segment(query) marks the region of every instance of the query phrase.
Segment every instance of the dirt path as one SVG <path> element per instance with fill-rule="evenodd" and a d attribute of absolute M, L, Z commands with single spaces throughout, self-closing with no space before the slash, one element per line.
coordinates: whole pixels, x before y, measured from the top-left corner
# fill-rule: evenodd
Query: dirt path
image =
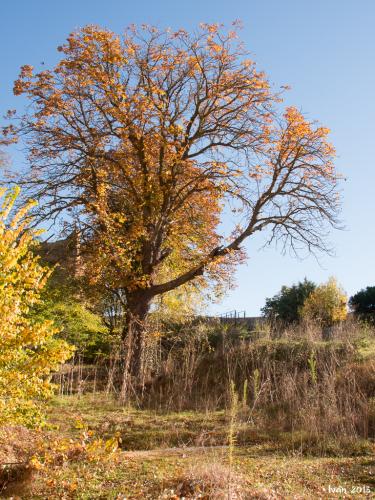
<path fill-rule="evenodd" d="M 228 449 L 228 446 L 211 446 L 207 447 L 201 446 L 191 447 L 167 448 L 159 448 L 151 450 L 134 450 L 128 451 L 124 450 L 123 453 L 125 457 L 135 459 L 139 458 L 150 459 L 156 458 L 161 456 L 166 457 L 176 457 L 184 458 L 189 455 L 206 453 L 209 454 L 216 451 L 223 451 Z"/>

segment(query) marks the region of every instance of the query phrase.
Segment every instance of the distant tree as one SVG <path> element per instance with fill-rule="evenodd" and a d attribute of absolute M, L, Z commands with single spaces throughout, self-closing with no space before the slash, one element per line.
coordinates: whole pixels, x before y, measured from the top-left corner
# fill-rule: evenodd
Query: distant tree
<path fill-rule="evenodd" d="M 40 301 L 40 296 L 49 274 L 48 269 L 44 268 L 31 250 L 34 243 L 34 235 L 21 220 L 31 205 L 25 207 L 9 220 L 9 215 L 19 190 L 7 193 L 3 188 L 0 193 L 0 355 L 0 424 L 11 422 L 35 425 L 41 417 L 40 410 L 40 402 L 52 393 L 52 386 L 49 382 L 50 373 L 70 356 L 71 350 L 67 343 L 54 337 L 57 331 L 52 321 L 38 320 L 30 316 L 30 309 Z"/>
<path fill-rule="evenodd" d="M 324 328 L 333 326 L 336 323 L 345 319 L 347 315 L 347 304 L 348 300 L 346 294 L 334 278 L 330 278 L 327 282 L 315 288 L 315 289 L 306 300 L 301 311 L 301 315 L 303 318 L 311 320 L 317 323 Z"/>
<path fill-rule="evenodd" d="M 306 300 L 315 289 L 316 285 L 305 278 L 304 281 L 290 287 L 283 286 L 278 294 L 271 298 L 267 298 L 265 306 L 261 309 L 264 316 L 270 319 L 279 321 L 285 324 L 289 324 L 297 322 L 300 320 L 300 312 Z"/>
<path fill-rule="evenodd" d="M 349 301 L 350 306 L 354 312 L 355 315 L 360 316 L 364 318 L 375 319 L 375 286 L 369 286 L 361 290 L 351 297 Z"/>

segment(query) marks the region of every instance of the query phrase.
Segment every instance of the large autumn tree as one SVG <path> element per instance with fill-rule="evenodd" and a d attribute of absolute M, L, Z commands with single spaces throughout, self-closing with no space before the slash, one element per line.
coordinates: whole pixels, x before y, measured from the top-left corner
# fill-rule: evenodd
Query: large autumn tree
<path fill-rule="evenodd" d="M 152 27 L 130 28 L 122 36 L 96 26 L 88 26 L 71 34 L 60 50 L 62 58 L 55 68 L 37 72 L 30 66 L 23 66 L 14 88 L 15 94 L 29 97 L 27 112 L 3 131 L 10 142 L 15 137 L 23 139 L 29 153 L 29 172 L 21 180 L 28 195 L 39 200 L 38 220 L 77 220 L 89 259 L 86 265 L 95 280 L 122 298 L 128 314 L 124 332 L 131 354 L 127 367 L 137 374 L 141 367 L 144 320 L 155 297 L 197 280 L 221 278 L 239 258 L 244 239 L 267 229 L 267 242 L 278 241 L 296 251 L 303 247 L 310 250 L 325 249 L 326 226 L 335 224 L 338 205 L 336 190 L 337 178 L 333 164 L 334 150 L 327 140 L 328 129 L 307 120 L 294 106 L 280 112 L 280 98 L 271 89 L 265 76 L 248 57 L 235 32 L 227 32 L 218 25 L 201 25 L 197 32 L 161 30 Z M 237 215 L 232 232 L 220 232 L 223 214 L 228 208 Z"/>

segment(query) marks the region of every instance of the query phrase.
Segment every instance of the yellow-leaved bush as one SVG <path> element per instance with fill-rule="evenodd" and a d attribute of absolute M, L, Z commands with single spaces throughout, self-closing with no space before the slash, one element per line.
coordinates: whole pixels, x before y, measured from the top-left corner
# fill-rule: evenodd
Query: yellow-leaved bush
<path fill-rule="evenodd" d="M 301 317 L 317 322 L 324 327 L 329 327 L 338 322 L 345 320 L 347 315 L 347 304 L 348 300 L 345 293 L 334 278 L 330 278 L 327 282 L 317 287 L 306 299 L 301 311 Z"/>
<path fill-rule="evenodd" d="M 10 214 L 20 189 L 11 190 L 1 189 L 0 194 L 0 425 L 11 423 L 18 423 L 30 426 L 38 425 L 42 420 L 42 402 L 52 394 L 53 386 L 50 382 L 50 375 L 59 365 L 70 357 L 73 349 L 66 342 L 55 338 L 57 331 L 51 321 L 39 321 L 30 317 L 29 313 L 31 308 L 40 301 L 40 294 L 51 272 L 40 264 L 38 257 L 31 251 L 35 241 L 36 231 L 32 231 L 23 220 L 33 203 L 29 203 L 11 218 Z"/>

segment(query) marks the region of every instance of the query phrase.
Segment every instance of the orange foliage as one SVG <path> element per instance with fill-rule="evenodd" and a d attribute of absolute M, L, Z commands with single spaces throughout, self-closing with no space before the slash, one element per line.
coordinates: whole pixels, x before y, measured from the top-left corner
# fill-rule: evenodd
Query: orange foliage
<path fill-rule="evenodd" d="M 302 244 L 312 250 L 325 248 L 322 229 L 326 223 L 335 225 L 337 208 L 336 186 L 337 178 L 333 164 L 334 150 L 327 140 L 328 130 L 308 121 L 292 106 L 279 118 L 274 106 L 281 96 L 272 92 L 266 77 L 247 56 L 234 31 L 227 32 L 219 25 L 202 24 L 194 35 L 183 31 L 161 31 L 151 26 L 131 27 L 121 36 L 96 26 L 88 26 L 71 34 L 60 50 L 62 58 L 54 69 L 34 73 L 32 66 L 24 66 L 14 88 L 15 94 L 25 94 L 31 101 L 30 110 L 15 129 L 7 130 L 8 140 L 19 133 L 27 137 L 31 165 L 30 175 L 24 182 L 33 196 L 43 200 L 40 217 L 51 217 L 71 211 L 76 215 L 91 258 L 92 278 L 112 289 L 122 288 L 129 297 L 136 292 L 149 299 L 194 280 L 210 279 L 225 280 L 232 272 L 232 266 L 243 258 L 242 243 L 249 236 L 268 227 L 268 241 L 280 239 L 297 251 Z M 232 230 L 224 234 L 219 231 L 224 209 L 230 206 L 238 216 Z"/>

